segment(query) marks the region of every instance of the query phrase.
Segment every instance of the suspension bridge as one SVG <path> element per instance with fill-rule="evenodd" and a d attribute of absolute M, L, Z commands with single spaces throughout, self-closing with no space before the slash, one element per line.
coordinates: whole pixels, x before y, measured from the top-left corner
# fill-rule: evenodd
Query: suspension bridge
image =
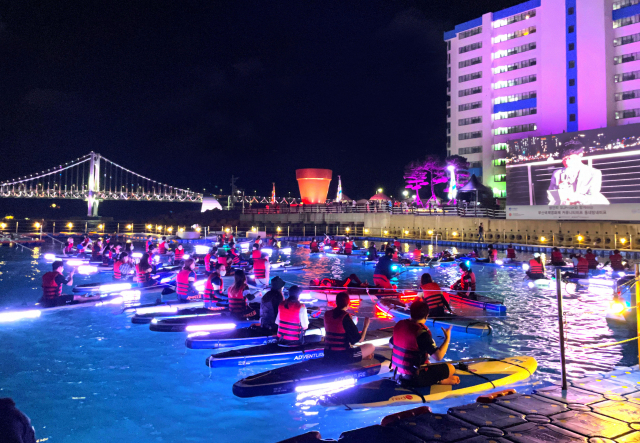
<path fill-rule="evenodd" d="M 192 191 L 171 186 L 145 177 L 109 160 L 97 153 L 92 152 L 75 160 L 41 172 L 0 183 L 0 197 L 27 198 L 80 199 L 88 202 L 88 216 L 97 216 L 99 202 L 109 200 L 138 201 L 185 202 L 197 203 L 203 201 L 203 195 Z"/>

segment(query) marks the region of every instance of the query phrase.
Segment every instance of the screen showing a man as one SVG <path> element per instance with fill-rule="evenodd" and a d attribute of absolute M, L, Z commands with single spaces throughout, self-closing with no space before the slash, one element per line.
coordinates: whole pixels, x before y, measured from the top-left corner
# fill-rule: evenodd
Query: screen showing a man
<path fill-rule="evenodd" d="M 580 141 L 572 140 L 564 144 L 563 157 L 563 167 L 553 171 L 548 190 L 549 205 L 608 205 L 610 201 L 601 193 L 602 179 L 602 173 L 597 169 L 582 162 L 584 151 L 584 146 Z"/>

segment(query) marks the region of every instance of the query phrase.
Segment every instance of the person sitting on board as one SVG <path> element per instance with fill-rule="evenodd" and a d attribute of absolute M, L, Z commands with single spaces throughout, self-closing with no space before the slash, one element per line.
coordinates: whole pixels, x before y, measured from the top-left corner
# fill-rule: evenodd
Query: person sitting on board
<path fill-rule="evenodd" d="M 496 263 L 496 262 L 498 259 L 498 251 L 495 245 L 490 245 L 488 250 L 489 252 L 489 262 L 492 263 Z"/>
<path fill-rule="evenodd" d="M 364 341 L 367 333 L 370 321 L 368 317 L 365 318 L 362 332 L 359 332 L 357 327 L 347 310 L 349 306 L 350 298 L 348 292 L 341 292 L 336 295 L 336 308 L 325 312 L 324 318 L 325 336 L 325 345 L 323 361 L 328 364 L 346 365 L 364 360 L 372 359 L 374 354 L 375 349 L 374 345 L 369 343 L 358 346 L 353 346 L 360 342 Z"/>
<path fill-rule="evenodd" d="M 129 255 L 124 252 L 120 254 L 120 258 L 115 261 L 113 269 L 113 279 L 119 281 L 131 278 L 134 273 L 135 273 L 133 264 L 131 263 Z"/>
<path fill-rule="evenodd" d="M 270 266 L 269 257 L 267 253 L 262 253 L 261 257 L 253 259 L 253 267 L 255 282 L 260 285 L 266 286 L 269 284 L 270 272 Z"/>
<path fill-rule="evenodd" d="M 92 254 L 91 261 L 95 262 L 97 261 L 101 261 L 102 257 L 101 258 L 102 248 L 102 240 L 100 237 L 93 245 L 92 250 Z"/>
<path fill-rule="evenodd" d="M 204 260 L 205 272 L 207 273 L 211 273 L 212 271 L 212 265 L 213 263 L 217 263 L 217 252 L 218 248 L 216 246 L 212 246 L 207 254 L 205 255 Z"/>
<path fill-rule="evenodd" d="M 185 251 L 183 246 L 180 242 L 176 247 L 173 258 L 174 264 L 178 264 L 182 261 L 185 254 Z"/>
<path fill-rule="evenodd" d="M 197 277 L 195 271 L 195 263 L 194 259 L 190 258 L 185 260 L 183 268 L 178 273 L 176 276 L 176 292 L 178 296 L 178 301 L 182 303 L 186 303 L 193 300 L 202 298 L 195 286 Z"/>
<path fill-rule="evenodd" d="M 166 254 L 168 251 L 168 245 L 166 240 L 166 236 L 164 236 L 161 238 L 161 242 L 159 242 L 158 246 L 159 254 Z"/>
<path fill-rule="evenodd" d="M 457 291 L 459 296 L 466 297 L 473 300 L 478 299 L 475 293 L 476 287 L 476 277 L 471 268 L 467 262 L 462 262 L 459 266 L 463 273 L 460 279 L 456 281 L 452 286 L 451 284 L 451 289 Z"/>
<path fill-rule="evenodd" d="M 431 317 L 443 317 L 446 315 L 445 308 L 452 314 L 453 314 L 448 294 L 443 293 L 443 292 L 439 285 L 433 281 L 432 276 L 428 273 L 424 273 L 421 277 L 421 284 L 420 286 L 423 292 L 423 298 L 429 307 Z"/>
<path fill-rule="evenodd" d="M 260 235 L 258 235 L 255 240 L 254 243 L 255 244 L 257 244 L 261 249 L 263 242 Z"/>
<path fill-rule="evenodd" d="M 401 248 L 401 243 L 396 236 L 395 238 L 394 236 L 393 246 L 396 250 L 400 250 Z"/>
<path fill-rule="evenodd" d="M 344 254 L 347 255 L 351 255 L 353 250 L 354 244 L 353 242 L 348 236 L 344 243 Z"/>
<path fill-rule="evenodd" d="M 325 246 L 330 246 L 331 242 L 331 237 L 327 234 L 325 232 L 324 236 L 324 240 L 323 241 Z"/>
<path fill-rule="evenodd" d="M 272 234 L 271 238 L 269 238 L 268 246 L 269 245 L 271 247 L 277 247 L 277 238 L 276 240 L 275 234 Z"/>
<path fill-rule="evenodd" d="M 135 267 L 136 271 L 136 281 L 139 286 L 151 286 L 154 282 L 150 279 L 151 275 L 154 271 L 154 267 L 150 264 L 150 257 L 149 253 L 144 253 L 139 262 Z"/>
<path fill-rule="evenodd" d="M 375 243 L 371 242 L 367 252 L 367 261 L 374 261 L 378 259 L 378 255 Z"/>
<path fill-rule="evenodd" d="M 506 253 L 506 262 L 512 262 L 516 261 L 516 252 L 512 245 L 508 245 Z"/>
<path fill-rule="evenodd" d="M 574 268 L 573 272 L 565 272 L 563 275 L 564 278 L 575 279 L 584 278 L 588 278 L 589 274 L 589 265 L 587 260 L 579 253 L 576 253 L 574 261 Z"/>
<path fill-rule="evenodd" d="M 319 248 L 319 244 L 315 237 L 313 237 L 310 243 L 310 253 L 318 253 L 320 252 Z"/>
<path fill-rule="evenodd" d="M 248 304 L 244 291 L 249 289 L 249 288 L 246 282 L 246 273 L 242 270 L 235 270 L 234 275 L 234 283 L 228 290 L 229 311 L 234 316 L 242 318 L 248 318 L 257 317 L 258 313 Z"/>
<path fill-rule="evenodd" d="M 256 260 L 254 259 L 258 259 L 262 257 L 262 254 L 260 250 L 260 246 L 256 243 L 254 243 L 252 247 L 251 259 Z"/>
<path fill-rule="evenodd" d="M 147 252 L 148 253 L 152 244 L 154 243 L 151 235 L 148 235 L 146 239 L 145 246 L 145 252 Z"/>
<path fill-rule="evenodd" d="M 42 281 L 43 295 L 37 303 L 46 308 L 61 306 L 76 301 L 85 301 L 100 300 L 100 295 L 88 297 L 70 294 L 62 294 L 62 289 L 63 285 L 72 286 L 75 269 L 70 272 L 68 279 L 63 276 L 64 266 L 63 261 L 54 261 L 52 264 L 52 271 L 45 273 L 42 277 Z"/>
<path fill-rule="evenodd" d="M 624 262 L 624 260 L 618 249 L 614 250 L 612 255 L 609 256 L 609 261 L 606 263 L 611 265 L 612 271 L 625 271 L 629 267 L 628 263 Z"/>
<path fill-rule="evenodd" d="M 474 248 L 467 256 L 470 258 L 479 258 L 480 256 L 477 248 Z"/>
<path fill-rule="evenodd" d="M 412 261 L 416 263 L 422 263 L 423 261 L 423 256 L 420 245 L 416 244 L 416 247 L 413 252 L 413 259 Z"/>
<path fill-rule="evenodd" d="M 436 361 L 442 361 L 448 349 L 452 326 L 442 329 L 444 336 L 444 342 L 438 347 L 432 337 L 431 332 L 425 323 L 430 313 L 427 303 L 418 299 L 410 307 L 411 318 L 402 320 L 395 325 L 390 343 L 393 349 L 392 354 L 392 365 L 395 369 L 394 377 L 400 384 L 411 387 L 426 387 L 438 384 L 445 385 L 455 385 L 460 383 L 459 377 L 455 375 L 455 367 L 449 363 L 439 363 L 433 364 L 429 362 L 431 356 Z"/>
<path fill-rule="evenodd" d="M 559 249 L 560 248 L 554 247 L 553 248 L 551 254 L 551 262 L 552 266 L 562 267 L 567 265 L 564 261 L 562 254 Z"/>
<path fill-rule="evenodd" d="M 82 243 L 78 243 L 76 250 L 77 249 L 76 257 L 81 258 L 85 258 L 85 248 L 83 244 Z"/>
<path fill-rule="evenodd" d="M 454 258 L 450 250 L 446 249 L 440 253 L 440 261 L 448 262 L 449 261 L 454 261 Z"/>
<path fill-rule="evenodd" d="M 585 259 L 587 260 L 588 264 L 590 270 L 593 270 L 598 269 L 598 261 L 596 256 L 593 252 L 591 248 L 586 249 Z"/>
<path fill-rule="evenodd" d="M 390 247 L 385 250 L 385 255 L 379 259 L 374 269 L 373 282 L 376 287 L 386 289 L 394 289 L 391 283 L 391 279 L 395 275 L 399 275 L 399 273 L 393 273 L 392 270 L 393 262 L 392 257 L 394 253 L 394 249 Z"/>
<path fill-rule="evenodd" d="M 299 296 L 302 290 L 299 286 L 295 285 L 289 289 L 289 294 L 287 299 L 278 306 L 278 313 L 275 322 L 278 326 L 278 330 L 277 335 L 279 344 L 285 346 L 293 346 L 301 344 L 303 341 L 304 333 L 309 325 L 307 309 L 305 305 L 299 301 Z"/>
<path fill-rule="evenodd" d="M 74 241 L 73 237 L 69 237 L 67 240 L 67 243 L 63 250 L 63 254 L 66 255 L 72 255 L 73 253 L 74 245 Z"/>
<path fill-rule="evenodd" d="M 260 307 L 260 326 L 270 332 L 277 331 L 278 327 L 276 323 L 277 314 L 279 313 L 279 307 L 282 302 L 284 302 L 283 289 L 285 285 L 285 281 L 278 276 L 276 276 L 270 282 L 271 287 L 269 291 L 265 293 L 261 300 Z"/>
<path fill-rule="evenodd" d="M 214 303 L 217 301 L 223 300 L 222 293 L 224 290 L 224 282 L 221 277 L 225 272 L 225 265 L 217 262 L 213 267 L 213 272 L 211 272 L 205 283 L 205 288 L 203 296 L 206 309 L 217 309 Z"/>
<path fill-rule="evenodd" d="M 527 277 L 532 280 L 546 279 L 544 262 L 542 261 L 540 253 L 535 252 L 532 258 L 529 262 L 529 268 L 526 272 Z"/>

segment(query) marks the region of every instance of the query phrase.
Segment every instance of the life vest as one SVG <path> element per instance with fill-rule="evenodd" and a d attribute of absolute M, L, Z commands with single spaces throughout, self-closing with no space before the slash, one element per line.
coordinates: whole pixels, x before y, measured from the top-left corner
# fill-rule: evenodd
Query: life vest
<path fill-rule="evenodd" d="M 113 272 L 113 278 L 118 280 L 122 279 L 122 276 L 120 268 L 123 263 L 123 262 L 119 261 L 119 260 L 114 263 Z"/>
<path fill-rule="evenodd" d="M 491 258 L 494 263 L 496 261 L 498 257 L 498 253 L 497 249 L 492 249 L 491 252 Z"/>
<path fill-rule="evenodd" d="M 426 355 L 419 350 L 417 339 L 419 335 L 428 331 L 423 325 L 408 319 L 398 321 L 394 328 L 393 338 L 392 365 L 397 368 L 397 372 L 402 375 L 416 375 L 419 371 L 421 365 L 427 360 Z"/>
<path fill-rule="evenodd" d="M 145 244 L 145 252 L 147 252 L 148 254 L 151 244 L 152 244 L 152 240 L 147 240 Z"/>
<path fill-rule="evenodd" d="M 393 254 L 392 259 L 394 262 L 398 262 L 399 261 L 398 256 L 398 249 L 394 249 L 394 253 Z"/>
<path fill-rule="evenodd" d="M 333 248 L 337 246 L 337 241 L 335 240 L 331 240 L 330 242 L 330 246 Z"/>
<path fill-rule="evenodd" d="M 229 309 L 231 313 L 243 313 L 247 309 L 247 305 L 246 301 L 244 297 L 243 290 L 236 291 L 234 286 L 229 288 L 228 293 Z"/>
<path fill-rule="evenodd" d="M 586 258 L 582 257 L 579 257 L 578 260 L 576 267 L 576 272 L 580 275 L 587 275 L 589 271 L 589 264 Z"/>
<path fill-rule="evenodd" d="M 277 335 L 281 343 L 299 343 L 302 330 L 302 326 L 300 320 L 300 311 L 303 305 L 298 301 L 285 301 L 279 305 L 278 311 L 279 313 L 279 323 Z"/>
<path fill-rule="evenodd" d="M 414 261 L 420 261 L 422 256 L 422 254 L 421 250 L 416 248 L 413 252 L 413 257 Z"/>
<path fill-rule="evenodd" d="M 210 301 L 217 298 L 221 293 L 224 289 L 224 281 L 218 276 L 213 274 L 205 281 L 205 288 L 203 297 L 205 301 Z M 216 280 L 215 282 L 212 280 Z"/>
<path fill-rule="evenodd" d="M 211 272 L 211 260 L 212 256 L 211 253 L 208 253 L 204 258 L 204 263 L 206 272 Z"/>
<path fill-rule="evenodd" d="M 399 250 L 401 248 L 401 244 L 400 241 L 396 240 L 397 241 L 394 241 L 393 245 L 396 250 Z"/>
<path fill-rule="evenodd" d="M 592 253 L 588 253 L 585 255 L 585 259 L 587 260 L 589 267 L 594 269 L 597 268 L 597 264 L 598 264 L 596 257 L 596 255 Z"/>
<path fill-rule="evenodd" d="M 238 264 L 240 261 L 240 257 L 237 252 L 235 248 L 232 248 L 228 251 L 230 255 L 231 253 L 232 259 L 232 263 L 234 264 Z"/>
<path fill-rule="evenodd" d="M 259 258 L 255 259 L 253 265 L 254 275 L 256 279 L 269 279 L 269 268 L 267 264 L 269 262 L 265 259 Z"/>
<path fill-rule="evenodd" d="M 190 286 L 189 277 L 192 271 L 189 269 L 183 269 L 178 272 L 176 279 L 176 293 L 180 296 L 185 296 L 188 294 L 189 286 Z"/>
<path fill-rule="evenodd" d="M 349 241 L 345 243 L 345 253 L 347 254 L 351 254 L 353 249 L 353 242 L 351 241 Z"/>
<path fill-rule="evenodd" d="M 337 317 L 337 318 L 333 315 L 338 311 L 334 309 L 335 310 L 326 311 L 324 317 L 324 325 L 326 333 L 325 340 L 325 351 L 345 351 L 351 348 L 349 341 L 348 343 L 346 332 L 343 325 L 343 319 L 350 314 L 345 311 L 341 311 Z"/>
<path fill-rule="evenodd" d="M 223 245 L 226 241 L 226 234 L 222 234 L 221 239 Z"/>
<path fill-rule="evenodd" d="M 463 290 L 468 291 L 466 290 L 475 291 L 476 289 L 476 281 L 475 274 L 472 272 L 467 271 L 463 275 L 461 279 L 461 286 Z"/>
<path fill-rule="evenodd" d="M 164 254 L 167 252 L 166 243 L 164 240 L 163 242 L 159 243 L 158 247 L 159 251 L 160 254 Z"/>
<path fill-rule="evenodd" d="M 623 257 L 619 254 L 613 254 L 609 257 L 611 268 L 616 271 L 620 271 L 624 270 L 624 267 L 622 263 L 623 259 Z"/>
<path fill-rule="evenodd" d="M 311 242 L 310 245 L 310 249 L 313 253 L 313 251 L 317 251 L 319 249 L 318 247 L 318 243 L 316 242 Z"/>
<path fill-rule="evenodd" d="M 552 251 L 551 255 L 552 261 L 552 263 L 556 263 L 563 262 L 563 260 L 564 260 L 561 252 L 559 251 Z"/>
<path fill-rule="evenodd" d="M 149 279 L 149 273 L 143 272 L 145 271 L 140 268 L 140 264 L 137 264 L 135 268 L 136 270 L 136 281 L 139 283 L 144 283 L 148 281 Z"/>
<path fill-rule="evenodd" d="M 508 248 L 507 251 L 507 258 L 511 259 L 515 259 L 516 257 L 516 253 L 515 249 L 511 248 Z"/>
<path fill-rule="evenodd" d="M 51 271 L 44 274 L 42 278 L 43 298 L 49 300 L 54 299 L 62 294 L 62 285 L 55 282 L 56 277 L 61 274 L 55 271 Z"/>
<path fill-rule="evenodd" d="M 176 248 L 174 252 L 174 259 L 177 260 L 182 260 L 183 257 L 185 253 L 185 250 L 183 249 Z"/>
<path fill-rule="evenodd" d="M 393 289 L 393 287 L 391 284 L 390 280 L 387 276 L 380 274 L 375 274 L 374 272 L 373 279 L 374 285 L 377 287 L 385 289 Z"/>
<path fill-rule="evenodd" d="M 251 258 L 255 260 L 256 259 L 260 259 L 262 255 L 262 254 L 259 249 L 256 249 L 252 251 L 252 253 Z"/>
<path fill-rule="evenodd" d="M 421 287 L 424 293 L 424 300 L 428 304 L 429 309 L 444 308 L 443 296 L 449 301 L 447 296 L 443 295 L 442 291 L 440 287 L 437 283 L 434 282 L 421 285 Z"/>
<path fill-rule="evenodd" d="M 73 245 L 72 243 L 68 243 L 66 247 L 64 249 L 64 253 L 67 254 L 72 252 L 73 250 Z"/>
<path fill-rule="evenodd" d="M 536 259 L 531 259 L 529 262 L 529 272 L 532 274 L 544 274 L 544 267 L 542 263 L 537 261 Z"/>
<path fill-rule="evenodd" d="M 227 265 L 227 260 L 226 256 L 219 256 L 217 260 L 219 264 Z"/>

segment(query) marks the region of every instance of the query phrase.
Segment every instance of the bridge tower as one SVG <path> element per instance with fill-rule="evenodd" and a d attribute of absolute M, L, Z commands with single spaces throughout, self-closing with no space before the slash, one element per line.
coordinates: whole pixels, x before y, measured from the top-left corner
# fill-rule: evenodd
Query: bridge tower
<path fill-rule="evenodd" d="M 87 203 L 88 201 L 88 217 L 98 217 L 98 210 L 99 200 L 98 196 L 100 192 L 100 154 L 94 153 L 93 150 L 90 154 L 90 160 Z"/>

